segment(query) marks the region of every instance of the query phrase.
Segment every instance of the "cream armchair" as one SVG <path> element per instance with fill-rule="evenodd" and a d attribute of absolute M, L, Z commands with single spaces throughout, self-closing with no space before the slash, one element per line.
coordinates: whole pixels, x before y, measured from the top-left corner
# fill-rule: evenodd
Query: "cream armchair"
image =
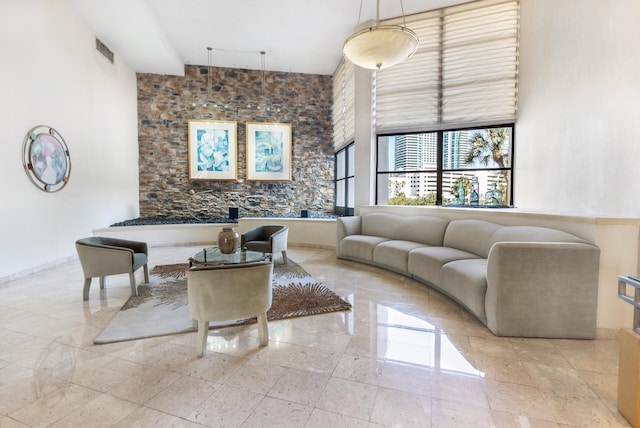
<path fill-rule="evenodd" d="M 286 254 L 288 235 L 288 226 L 282 225 L 263 225 L 250 230 L 241 235 L 241 248 L 273 254 L 273 253 L 282 252 L 283 262 L 287 264 L 287 258 Z"/>
<path fill-rule="evenodd" d="M 129 274 L 132 297 L 138 295 L 134 272 L 143 266 L 144 271 L 144 279 L 145 283 L 149 282 L 148 268 L 147 264 L 148 258 L 148 248 L 146 243 L 106 237 L 90 237 L 78 240 L 75 244 L 85 278 L 83 292 L 83 300 L 88 300 L 91 281 L 93 277 L 100 277 L 100 289 L 105 289 L 105 276 L 127 273 Z"/>
<path fill-rule="evenodd" d="M 221 265 L 202 267 L 193 267 L 187 271 L 188 295 L 188 304 L 190 313 L 198 330 L 196 342 L 196 351 L 198 356 L 204 357 L 209 327 L 209 322 L 215 322 L 239 320 L 256 316 L 258 322 L 260 345 L 265 346 L 269 344 L 269 338 L 266 314 L 272 303 L 272 284 L 273 264 L 269 262 L 256 262 L 256 263 Z"/>

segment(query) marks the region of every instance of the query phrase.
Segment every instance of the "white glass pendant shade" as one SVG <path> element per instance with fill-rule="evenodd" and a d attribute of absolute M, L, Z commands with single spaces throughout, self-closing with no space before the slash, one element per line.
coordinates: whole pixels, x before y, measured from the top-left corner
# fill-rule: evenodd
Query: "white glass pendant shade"
<path fill-rule="evenodd" d="M 413 31 L 405 27 L 393 25 L 381 25 L 364 29 L 354 34 L 347 39 L 343 46 L 343 52 L 345 57 L 356 65 L 368 69 L 377 70 L 387 68 L 397 64 L 409 57 L 417 50 L 418 44 L 418 37 Z"/>

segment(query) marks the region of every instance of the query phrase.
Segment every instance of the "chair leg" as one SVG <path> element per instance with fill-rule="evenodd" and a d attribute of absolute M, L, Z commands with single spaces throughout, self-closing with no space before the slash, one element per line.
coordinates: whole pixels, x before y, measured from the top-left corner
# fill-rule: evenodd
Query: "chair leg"
<path fill-rule="evenodd" d="M 146 263 L 143 267 L 144 273 L 144 277 L 145 283 L 149 284 L 149 277 L 148 266 Z"/>
<path fill-rule="evenodd" d="M 266 312 L 257 315 L 258 324 L 259 332 L 260 346 L 268 346 L 269 342 L 268 324 L 267 319 Z"/>
<path fill-rule="evenodd" d="M 105 289 L 106 285 L 106 278 L 105 276 L 101 276 L 100 279 L 100 289 Z"/>
<path fill-rule="evenodd" d="M 129 275 L 129 281 L 131 284 L 131 296 L 137 296 L 138 294 L 138 287 L 136 287 L 136 275 L 132 272 L 130 272 Z"/>
<path fill-rule="evenodd" d="M 287 259 L 286 250 L 284 251 L 282 251 L 282 255 L 284 264 L 287 264 Z"/>
<path fill-rule="evenodd" d="M 198 328 L 196 346 L 196 352 L 198 357 L 203 357 L 205 353 L 207 339 L 209 327 L 209 322 L 200 320 L 198 322 Z"/>
<path fill-rule="evenodd" d="M 133 272 L 129 273 L 129 274 L 131 290 L 131 295 L 134 296 L 138 296 L 138 293 L 135 280 L 135 276 Z"/>
<path fill-rule="evenodd" d="M 83 290 L 83 300 L 86 301 L 88 300 L 89 296 L 89 291 L 92 279 L 93 278 L 85 278 Z"/>

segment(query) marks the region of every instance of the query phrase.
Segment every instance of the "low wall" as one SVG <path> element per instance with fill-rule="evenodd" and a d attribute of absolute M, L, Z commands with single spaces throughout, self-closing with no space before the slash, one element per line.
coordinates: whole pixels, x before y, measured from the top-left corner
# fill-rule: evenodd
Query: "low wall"
<path fill-rule="evenodd" d="M 234 227 L 240 234 L 259 225 L 268 224 L 281 224 L 289 226 L 288 245 L 293 246 L 304 246 L 324 248 L 335 248 L 336 242 L 336 224 L 335 219 L 291 218 L 257 218 L 240 218 L 237 223 L 168 224 L 157 225 L 108 227 L 92 230 L 93 235 L 144 241 L 150 246 L 159 246 L 213 244 L 217 241 L 217 236 L 223 227 Z"/>
<path fill-rule="evenodd" d="M 238 232 L 242 233 L 260 225 L 269 224 L 280 224 L 289 226 L 288 241 L 288 245 L 295 246 L 302 246 L 335 249 L 336 243 L 336 219 L 294 218 L 257 218 L 240 218 L 238 225 Z"/>

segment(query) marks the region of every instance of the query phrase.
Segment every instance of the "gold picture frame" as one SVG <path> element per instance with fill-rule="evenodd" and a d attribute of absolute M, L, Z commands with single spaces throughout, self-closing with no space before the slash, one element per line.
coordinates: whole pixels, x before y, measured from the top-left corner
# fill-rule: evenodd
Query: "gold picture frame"
<path fill-rule="evenodd" d="M 258 181 L 290 181 L 292 166 L 292 125 L 281 123 L 266 123 L 248 122 L 246 126 L 247 180 Z"/>
<path fill-rule="evenodd" d="M 188 152 L 189 180 L 237 180 L 237 122 L 233 121 L 203 120 L 188 120 Z"/>

